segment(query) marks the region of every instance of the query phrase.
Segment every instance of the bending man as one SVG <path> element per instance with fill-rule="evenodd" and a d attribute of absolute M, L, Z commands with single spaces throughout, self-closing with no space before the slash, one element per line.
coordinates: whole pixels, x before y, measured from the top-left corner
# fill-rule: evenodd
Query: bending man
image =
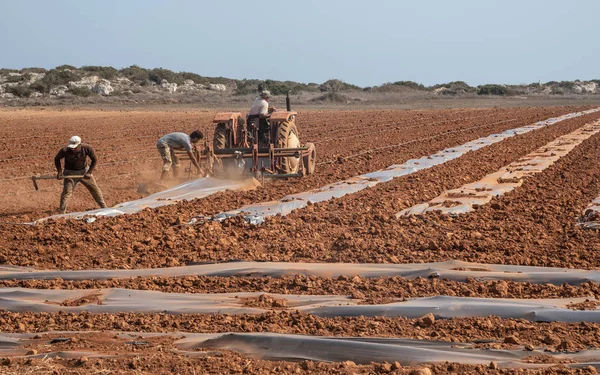
<path fill-rule="evenodd" d="M 101 191 L 96 182 L 93 172 L 97 162 L 97 158 L 92 147 L 86 144 L 82 144 L 80 136 L 73 136 L 66 147 L 62 148 L 57 154 L 54 159 L 57 172 L 57 179 L 64 179 L 63 188 L 60 201 L 60 213 L 64 214 L 67 210 L 67 206 L 76 185 L 80 182 L 89 190 L 92 196 L 101 208 L 107 208 Z M 68 176 L 83 176 L 83 178 L 63 178 Z M 61 165 L 61 159 L 64 159 L 64 172 Z M 87 157 L 92 161 L 88 167 L 87 163 Z"/>
<path fill-rule="evenodd" d="M 192 163 L 200 174 L 200 166 L 192 151 L 193 147 L 192 145 L 204 138 L 203 132 L 196 130 L 189 135 L 179 132 L 172 133 L 165 135 L 158 140 L 156 145 L 163 161 L 161 180 L 165 180 L 172 165 L 174 178 L 178 176 L 179 161 L 174 151 L 177 150 L 185 150 Z"/>

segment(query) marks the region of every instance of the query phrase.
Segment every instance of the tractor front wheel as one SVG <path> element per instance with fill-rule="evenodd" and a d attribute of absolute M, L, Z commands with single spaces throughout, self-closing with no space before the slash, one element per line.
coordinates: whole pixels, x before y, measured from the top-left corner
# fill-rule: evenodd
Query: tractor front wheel
<path fill-rule="evenodd" d="M 303 159 L 305 175 L 310 175 L 314 173 L 315 172 L 316 164 L 316 149 L 313 143 L 308 143 L 304 146 L 308 148 L 307 155 L 303 156 Z"/>

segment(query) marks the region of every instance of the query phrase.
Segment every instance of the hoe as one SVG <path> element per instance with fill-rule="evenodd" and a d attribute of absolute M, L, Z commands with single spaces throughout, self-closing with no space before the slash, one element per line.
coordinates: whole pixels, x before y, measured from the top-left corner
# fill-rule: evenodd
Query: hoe
<path fill-rule="evenodd" d="M 32 176 L 32 180 L 35 190 L 38 191 L 39 187 L 37 183 L 38 180 L 55 180 L 57 179 L 56 175 L 34 175 L 36 176 Z M 71 176 L 63 176 L 58 179 L 81 179 L 85 176 L 73 175 L 69 175 Z"/>

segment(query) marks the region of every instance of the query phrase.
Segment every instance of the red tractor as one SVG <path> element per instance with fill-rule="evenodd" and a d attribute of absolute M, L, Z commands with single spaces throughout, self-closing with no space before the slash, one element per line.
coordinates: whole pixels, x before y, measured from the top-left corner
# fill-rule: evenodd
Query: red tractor
<path fill-rule="evenodd" d="M 216 126 L 213 138 L 212 147 L 207 142 L 200 152 L 200 159 L 207 173 L 220 177 L 230 177 L 235 178 L 248 173 L 258 178 L 275 177 L 300 177 L 314 173 L 316 162 L 316 151 L 313 143 L 301 144 L 295 120 L 297 112 L 290 110 L 289 95 L 286 99 L 286 111 L 272 111 L 268 123 L 268 128 L 261 129 L 258 118 L 244 118 L 240 112 L 221 112 L 216 115 L 213 121 Z"/>

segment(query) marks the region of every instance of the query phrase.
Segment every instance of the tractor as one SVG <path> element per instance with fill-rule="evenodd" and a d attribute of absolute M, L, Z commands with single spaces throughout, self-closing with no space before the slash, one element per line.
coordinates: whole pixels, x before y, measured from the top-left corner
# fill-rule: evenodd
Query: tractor
<path fill-rule="evenodd" d="M 212 145 L 206 142 L 203 149 L 199 151 L 200 161 L 206 173 L 222 178 L 238 178 L 244 175 L 251 175 L 257 178 L 276 178 L 301 177 L 314 173 L 316 162 L 316 149 L 313 143 L 301 144 L 296 123 L 297 112 L 291 110 L 289 94 L 286 98 L 286 110 L 272 111 L 268 123 L 268 128 L 261 127 L 259 118 L 243 117 L 240 112 L 218 112 L 213 120 L 215 127 Z"/>

